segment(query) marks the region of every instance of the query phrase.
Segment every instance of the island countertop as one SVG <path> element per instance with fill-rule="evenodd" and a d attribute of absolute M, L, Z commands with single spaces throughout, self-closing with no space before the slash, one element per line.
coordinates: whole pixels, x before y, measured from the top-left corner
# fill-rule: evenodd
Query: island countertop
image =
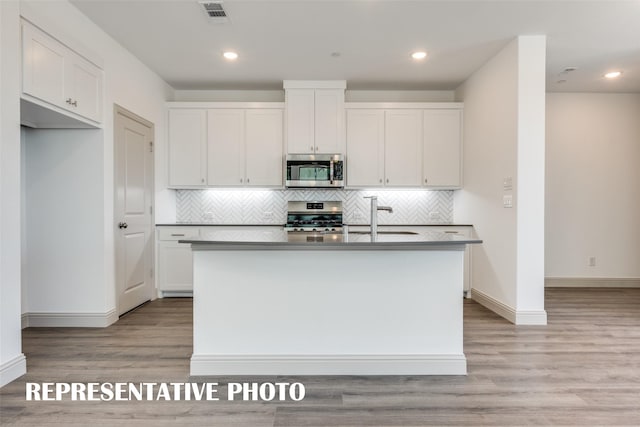
<path fill-rule="evenodd" d="M 303 236 L 289 233 L 283 229 L 265 230 L 213 230 L 204 232 L 196 239 L 185 239 L 178 242 L 191 244 L 194 250 L 246 249 L 279 250 L 299 249 L 312 250 L 355 250 L 424 249 L 446 246 L 458 246 L 462 248 L 467 244 L 482 244 L 482 240 L 449 233 L 427 230 L 406 232 L 383 229 L 379 230 L 377 238 L 373 240 L 366 227 L 359 227 L 358 231 L 350 228 L 344 234 L 317 234 L 307 242 Z"/>

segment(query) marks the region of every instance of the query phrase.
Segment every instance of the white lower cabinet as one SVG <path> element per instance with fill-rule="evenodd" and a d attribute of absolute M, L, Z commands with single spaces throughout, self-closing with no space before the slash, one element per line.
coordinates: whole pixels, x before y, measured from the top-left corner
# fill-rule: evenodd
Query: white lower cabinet
<path fill-rule="evenodd" d="M 157 285 L 159 296 L 188 295 L 193 291 L 193 281 L 192 252 L 190 244 L 186 244 L 178 243 L 179 240 L 192 238 L 196 238 L 200 235 L 200 231 L 199 227 L 182 226 L 180 227 L 164 227 L 158 228 L 157 252 L 157 268 L 158 274 Z"/>
<path fill-rule="evenodd" d="M 157 226 L 156 253 L 157 288 L 159 297 L 186 296 L 192 296 L 193 290 L 193 258 L 191 245 L 178 242 L 182 240 L 197 239 L 201 237 L 206 238 L 207 231 L 216 230 L 227 230 L 240 231 L 249 229 L 253 231 L 266 231 L 283 228 L 279 225 L 245 226 L 204 225 L 194 226 L 184 225 L 186 226 Z"/>
<path fill-rule="evenodd" d="M 468 238 L 473 238 L 477 237 L 474 230 L 473 226 L 469 225 L 395 225 L 391 226 L 387 225 L 380 225 L 377 231 L 407 231 L 414 232 L 435 231 L 450 234 L 454 234 Z M 471 298 L 472 287 L 471 272 L 472 266 L 471 259 L 471 255 L 474 245 L 466 245 L 464 256 L 464 280 L 463 288 L 465 298 Z M 356 225 L 352 225 L 348 227 L 350 231 L 368 231 L 370 226 Z"/>
<path fill-rule="evenodd" d="M 464 257 L 464 293 L 466 298 L 471 298 L 472 283 L 471 278 L 471 270 L 472 266 L 471 261 L 471 253 L 474 245 L 466 245 Z M 468 238 L 474 238 L 474 230 L 472 226 L 466 226 L 462 225 L 460 226 L 429 226 L 430 230 L 459 235 Z"/>

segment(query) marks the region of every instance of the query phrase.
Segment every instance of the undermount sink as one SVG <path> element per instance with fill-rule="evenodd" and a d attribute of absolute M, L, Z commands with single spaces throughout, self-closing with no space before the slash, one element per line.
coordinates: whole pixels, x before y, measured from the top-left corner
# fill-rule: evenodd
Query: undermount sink
<path fill-rule="evenodd" d="M 377 234 L 382 235 L 415 235 L 419 234 L 417 232 L 407 231 L 378 231 Z M 368 235 L 372 233 L 369 231 L 349 231 L 349 234 L 360 235 Z"/>

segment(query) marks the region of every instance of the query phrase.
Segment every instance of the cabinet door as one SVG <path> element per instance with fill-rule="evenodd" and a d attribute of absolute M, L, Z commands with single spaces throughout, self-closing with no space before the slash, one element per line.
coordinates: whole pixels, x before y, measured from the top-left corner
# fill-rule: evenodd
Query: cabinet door
<path fill-rule="evenodd" d="M 206 182 L 206 141 L 207 125 L 206 110 L 198 109 L 170 109 L 169 114 L 169 151 L 168 155 L 169 165 L 169 187 L 181 187 L 204 186 Z"/>
<path fill-rule="evenodd" d="M 193 261 L 191 245 L 168 241 L 160 241 L 158 245 L 158 289 L 161 291 L 193 291 Z"/>
<path fill-rule="evenodd" d="M 423 133 L 423 185 L 430 187 L 445 187 L 452 188 L 461 187 L 461 111 L 456 109 L 449 109 L 445 110 L 424 110 Z"/>
<path fill-rule="evenodd" d="M 315 132 L 314 128 L 315 116 L 314 89 L 288 89 L 286 92 L 286 117 L 287 149 L 288 153 L 314 153 L 315 147 Z"/>
<path fill-rule="evenodd" d="M 344 90 L 340 89 L 315 89 L 315 153 L 321 153 L 332 154 L 344 152 Z"/>
<path fill-rule="evenodd" d="M 68 91 L 67 97 L 72 99 L 70 110 L 78 114 L 93 120 L 97 122 L 101 122 L 102 108 L 102 71 L 98 68 L 83 58 L 76 54 L 70 52 L 70 59 L 68 62 L 66 87 Z"/>
<path fill-rule="evenodd" d="M 23 92 L 52 104 L 66 109 L 70 106 L 65 97 L 65 71 L 67 67 L 66 63 L 69 59 L 69 52 L 67 48 L 40 30 L 23 22 L 22 28 L 23 46 Z"/>
<path fill-rule="evenodd" d="M 245 140 L 246 168 L 246 184 L 252 186 L 274 186 L 279 187 L 283 185 L 283 110 L 271 109 L 252 109 L 246 111 Z"/>
<path fill-rule="evenodd" d="M 245 182 L 244 143 L 244 117 L 245 111 L 241 109 L 210 109 L 208 113 L 208 158 L 207 181 L 209 185 L 218 186 L 243 186 Z"/>
<path fill-rule="evenodd" d="M 406 187 L 420 186 L 422 173 L 422 110 L 386 110 L 385 115 L 385 186 Z"/>
<path fill-rule="evenodd" d="M 347 186 L 354 187 L 383 186 L 384 170 L 384 111 L 371 109 L 349 109 L 346 113 L 346 129 L 347 133 L 346 142 L 346 158 Z"/>

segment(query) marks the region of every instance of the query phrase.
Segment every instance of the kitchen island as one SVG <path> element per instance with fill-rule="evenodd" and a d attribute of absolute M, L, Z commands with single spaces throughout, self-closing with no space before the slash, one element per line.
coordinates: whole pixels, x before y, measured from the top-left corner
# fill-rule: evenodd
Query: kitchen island
<path fill-rule="evenodd" d="M 195 240 L 180 241 L 192 244 L 194 271 L 194 336 L 191 375 L 466 375 L 466 360 L 463 350 L 463 258 L 465 245 L 482 241 L 428 230 L 412 234 L 378 234 L 375 240 L 368 234 L 344 233 L 340 239 L 333 235 L 328 240 L 317 236 L 309 241 L 295 241 L 283 230 L 254 231 L 246 230 L 214 230 Z"/>

